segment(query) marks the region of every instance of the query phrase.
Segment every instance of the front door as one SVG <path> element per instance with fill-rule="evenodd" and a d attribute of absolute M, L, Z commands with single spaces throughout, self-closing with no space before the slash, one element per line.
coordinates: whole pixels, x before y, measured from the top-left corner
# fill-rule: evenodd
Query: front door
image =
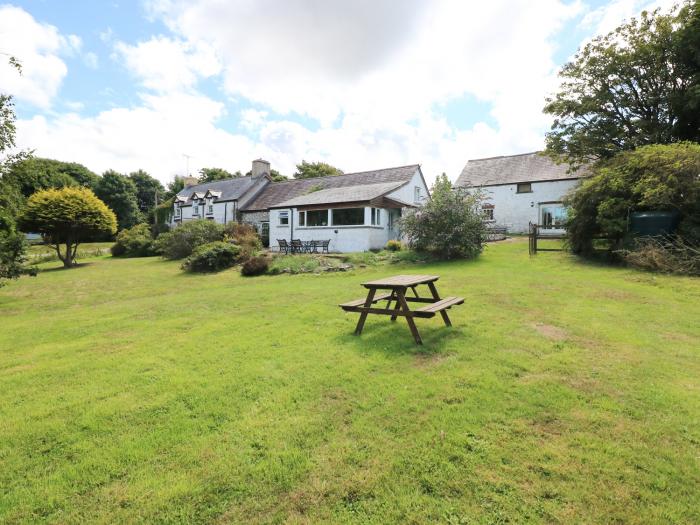
<path fill-rule="evenodd" d="M 264 247 L 269 247 L 269 222 L 262 222 L 260 225 L 260 232 L 261 240 L 263 244 Z"/>
<path fill-rule="evenodd" d="M 546 203 L 538 205 L 540 209 L 539 218 L 540 229 L 549 231 L 551 233 L 558 233 L 564 231 L 567 214 L 566 213 L 566 209 L 562 203 Z"/>
<path fill-rule="evenodd" d="M 401 215 L 401 209 L 395 209 L 391 208 L 393 209 L 388 209 L 388 232 L 390 240 L 400 240 L 399 222 Z"/>

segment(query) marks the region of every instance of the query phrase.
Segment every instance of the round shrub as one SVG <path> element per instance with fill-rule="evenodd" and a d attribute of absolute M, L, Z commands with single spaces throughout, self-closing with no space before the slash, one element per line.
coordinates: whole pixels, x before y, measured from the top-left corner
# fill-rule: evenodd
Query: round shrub
<path fill-rule="evenodd" d="M 149 226 L 146 224 L 139 224 L 129 229 L 125 229 L 119 232 L 115 243 L 110 249 L 112 256 L 143 257 L 155 255 L 153 247 L 153 240 L 151 235 Z"/>
<path fill-rule="evenodd" d="M 179 259 L 187 257 L 192 254 L 195 248 L 202 245 L 224 239 L 224 227 L 213 221 L 203 219 L 201 220 L 195 220 L 186 222 L 168 232 L 160 234 L 154 243 L 155 251 L 168 259 Z"/>
<path fill-rule="evenodd" d="M 240 253 L 240 248 L 237 246 L 228 242 L 216 241 L 199 246 L 193 252 L 183 263 L 182 268 L 187 271 L 192 272 L 213 272 L 222 270 L 233 266 L 238 260 Z"/>
<path fill-rule="evenodd" d="M 254 276 L 263 274 L 267 272 L 269 264 L 267 258 L 258 256 L 259 257 L 252 257 L 245 261 L 241 268 L 241 274 L 245 276 Z"/>
<path fill-rule="evenodd" d="M 400 241 L 398 240 L 389 240 L 386 244 L 385 249 L 388 251 L 393 251 L 391 252 L 399 251 L 402 249 L 402 245 Z"/>

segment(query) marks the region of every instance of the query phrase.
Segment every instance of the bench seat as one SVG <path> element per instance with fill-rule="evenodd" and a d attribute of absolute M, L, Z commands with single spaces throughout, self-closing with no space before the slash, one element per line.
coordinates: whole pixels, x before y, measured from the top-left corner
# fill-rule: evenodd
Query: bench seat
<path fill-rule="evenodd" d="M 344 310 L 348 310 L 364 306 L 367 298 L 362 298 L 338 305 Z M 376 294 L 371 303 L 375 303 L 384 300 L 389 300 L 392 296 L 392 292 L 385 292 L 387 293 Z"/>
<path fill-rule="evenodd" d="M 416 313 L 420 312 L 422 314 L 434 314 L 448 309 L 455 305 L 464 304 L 464 298 L 460 297 L 448 297 L 427 305 L 423 307 L 416 310 Z"/>

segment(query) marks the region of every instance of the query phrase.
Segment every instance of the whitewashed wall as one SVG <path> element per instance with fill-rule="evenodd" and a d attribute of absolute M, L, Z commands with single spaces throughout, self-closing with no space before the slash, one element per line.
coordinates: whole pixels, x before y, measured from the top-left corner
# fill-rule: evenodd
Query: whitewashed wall
<path fill-rule="evenodd" d="M 388 226 L 388 209 L 380 209 L 380 226 L 371 226 L 371 207 L 365 207 L 365 226 L 335 226 L 313 227 L 299 227 L 299 211 L 295 208 L 291 210 L 290 223 L 293 219 L 293 225 L 279 226 L 279 212 L 288 210 L 270 209 L 270 246 L 275 250 L 279 249 L 277 239 L 285 239 L 289 242 L 292 237 L 303 241 L 318 240 L 330 240 L 329 250 L 337 252 L 358 252 L 383 248 L 390 237 Z"/>
<path fill-rule="evenodd" d="M 517 193 L 517 184 L 487 187 L 483 188 L 489 203 L 494 205 L 494 219 L 497 226 L 507 226 L 509 232 L 518 233 L 527 233 L 529 222 L 540 223 L 539 210 L 539 203 L 546 202 L 561 201 L 568 192 L 579 184 L 579 179 L 567 180 L 541 182 L 532 182 L 532 193 Z"/>
<path fill-rule="evenodd" d="M 418 169 L 416 170 L 410 182 L 386 196 L 389 198 L 396 199 L 409 204 L 419 204 L 427 198 L 428 194 L 428 190 Z M 415 187 L 421 187 L 421 202 L 414 202 Z"/>

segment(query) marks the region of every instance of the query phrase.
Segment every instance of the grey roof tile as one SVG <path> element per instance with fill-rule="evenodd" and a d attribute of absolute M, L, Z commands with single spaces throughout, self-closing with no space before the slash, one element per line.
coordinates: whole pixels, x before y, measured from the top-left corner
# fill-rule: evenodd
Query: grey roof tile
<path fill-rule="evenodd" d="M 218 201 L 226 201 L 237 200 L 249 190 L 253 185 L 253 180 L 251 176 L 221 180 L 199 184 L 185 188 L 176 194 L 179 199 L 184 198 L 189 202 L 192 195 L 196 193 L 203 196 L 209 190 L 213 193 L 219 192 Z"/>
<path fill-rule="evenodd" d="M 389 182 L 374 184 L 367 184 L 335 188 L 330 188 L 311 192 L 291 199 L 275 205 L 277 207 L 285 207 L 304 206 L 322 204 L 331 204 L 345 202 L 357 202 L 368 201 L 386 194 L 396 189 L 405 183 L 400 181 L 398 182 Z"/>
<path fill-rule="evenodd" d="M 241 211 L 256 211 L 265 210 L 300 196 L 314 193 L 323 190 L 384 183 L 408 183 L 419 168 L 419 164 L 405 166 L 346 174 L 342 175 L 308 179 L 292 180 L 268 184 L 258 197 L 244 207 Z"/>
<path fill-rule="evenodd" d="M 569 164 L 558 164 L 548 157 L 538 152 L 524 154 L 469 160 L 456 182 L 455 186 L 466 187 L 488 186 L 529 182 L 547 181 L 579 178 L 587 175 L 588 171 L 585 167 L 573 172 L 568 172 Z"/>

